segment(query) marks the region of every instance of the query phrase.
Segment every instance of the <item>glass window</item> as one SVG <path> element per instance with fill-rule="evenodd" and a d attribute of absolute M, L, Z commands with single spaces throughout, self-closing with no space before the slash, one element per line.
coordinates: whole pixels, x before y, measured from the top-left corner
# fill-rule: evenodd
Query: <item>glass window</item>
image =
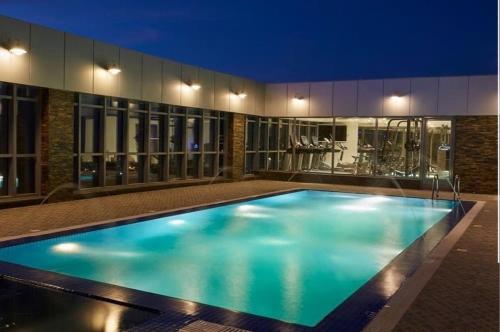
<path fill-rule="evenodd" d="M 285 150 L 290 148 L 290 120 L 280 120 L 279 123 L 279 149 L 281 150 Z"/>
<path fill-rule="evenodd" d="M 83 188 L 89 188 L 99 186 L 101 157 L 95 156 L 85 155 L 81 155 L 80 179 L 80 186 Z"/>
<path fill-rule="evenodd" d="M 254 171 L 254 167 L 255 153 L 246 153 L 245 160 L 245 173 L 248 174 L 252 174 Z"/>
<path fill-rule="evenodd" d="M 10 130 L 9 132 L 10 122 L 10 115 L 12 111 L 11 105 L 11 101 L 6 99 L 1 99 L 0 102 L 0 154 L 9 154 L 9 144 L 10 140 L 9 138 Z"/>
<path fill-rule="evenodd" d="M 166 180 L 165 168 L 165 164 L 166 156 L 164 155 L 151 155 L 149 180 L 152 182 L 158 182 Z"/>
<path fill-rule="evenodd" d="M 335 127 L 335 167 L 334 172 L 338 174 L 363 175 L 375 175 L 375 170 L 376 143 L 377 131 L 376 118 L 336 118 Z"/>
<path fill-rule="evenodd" d="M 0 95 L 7 96 L 11 96 L 12 94 L 12 84 L 7 83 L 3 82 L 0 82 Z"/>
<path fill-rule="evenodd" d="M 124 184 L 123 178 L 124 176 L 124 166 L 125 156 L 121 155 L 111 154 L 106 156 L 106 184 L 107 186 Z"/>
<path fill-rule="evenodd" d="M 427 120 L 426 125 L 426 138 L 427 144 L 425 166 L 426 164 L 426 177 L 431 178 L 437 175 L 442 179 L 450 178 L 451 174 L 451 153 L 452 149 L 451 142 L 451 129 L 452 125 L 451 120 Z"/>
<path fill-rule="evenodd" d="M 377 170 L 378 175 L 398 177 L 419 177 L 420 169 L 420 137 L 421 119 L 397 118 L 384 118 L 378 120 L 379 134 L 379 148 Z"/>
<path fill-rule="evenodd" d="M 165 152 L 165 147 L 166 125 L 166 116 L 158 114 L 151 114 L 150 123 L 150 152 Z"/>
<path fill-rule="evenodd" d="M 145 113 L 135 112 L 129 112 L 129 152 L 144 152 L 145 148 L 144 149 L 145 137 Z"/>
<path fill-rule="evenodd" d="M 85 105 L 96 105 L 103 106 L 104 104 L 104 97 L 96 95 L 82 94 L 81 97 L 81 103 Z"/>
<path fill-rule="evenodd" d="M 218 171 L 217 176 L 224 176 L 226 172 L 225 161 L 224 155 L 223 154 L 219 154 Z"/>
<path fill-rule="evenodd" d="M 34 154 L 35 152 L 36 119 L 36 103 L 29 101 L 18 101 L 17 126 L 17 154 Z"/>
<path fill-rule="evenodd" d="M 256 122 L 251 120 L 248 120 L 246 126 L 246 150 L 249 151 L 256 151 L 257 148 L 256 143 L 257 139 L 256 138 L 256 132 L 257 125 L 256 127 Z"/>
<path fill-rule="evenodd" d="M 216 175 L 214 174 L 215 166 L 216 154 L 205 154 L 204 157 L 203 165 L 204 175 L 206 177 L 213 177 Z"/>
<path fill-rule="evenodd" d="M 278 124 L 277 122 L 273 122 L 270 124 L 269 135 L 269 150 L 272 151 L 276 151 L 278 148 Z"/>
<path fill-rule="evenodd" d="M 175 154 L 169 156 L 169 177 L 175 179 L 183 178 L 183 167 L 184 155 L 182 154 Z"/>
<path fill-rule="evenodd" d="M 187 128 L 188 134 L 187 140 L 188 144 L 188 151 L 193 152 L 195 152 L 200 151 L 200 132 L 201 126 L 200 128 L 201 119 L 199 118 L 188 118 Z"/>
<path fill-rule="evenodd" d="M 217 119 L 209 118 L 210 119 L 205 118 L 204 121 L 204 129 L 203 127 L 204 137 L 203 141 L 204 143 L 204 150 L 212 152 L 212 151 L 216 151 L 216 142 L 217 130 L 216 126 L 217 122 Z"/>
<path fill-rule="evenodd" d="M 107 110 L 106 118 L 105 139 L 105 152 L 124 152 L 124 135 L 125 115 L 124 111 L 111 110 Z"/>
<path fill-rule="evenodd" d="M 264 151 L 268 149 L 267 143 L 268 139 L 268 123 L 267 119 L 262 119 L 260 120 L 259 129 L 259 150 Z"/>
<path fill-rule="evenodd" d="M 81 110 L 80 119 L 80 130 L 81 138 L 80 136 L 81 152 L 84 153 L 96 153 L 100 152 L 100 139 L 101 117 L 101 110 L 83 107 Z"/>
<path fill-rule="evenodd" d="M 35 87 L 29 86 L 18 85 L 17 88 L 17 95 L 18 97 L 29 98 L 34 99 L 38 97 L 38 95 L 39 89 Z"/>
<path fill-rule="evenodd" d="M 10 159 L 8 158 L 0 158 L 0 196 L 4 196 L 8 194 L 8 190 L 9 170 L 9 165 Z"/>
<path fill-rule="evenodd" d="M 227 130 L 226 125 L 226 116 L 225 114 L 221 114 L 220 116 L 219 123 L 219 139 L 218 137 L 219 151 L 220 153 L 224 153 L 225 143 Z"/>
<path fill-rule="evenodd" d="M 169 152 L 180 152 L 184 151 L 184 117 L 180 116 L 170 116 L 169 123 Z"/>
<path fill-rule="evenodd" d="M 18 194 L 33 193 L 35 192 L 35 158 L 17 158 L 17 173 L 16 186 Z"/>
<path fill-rule="evenodd" d="M 190 177 L 194 177 L 196 178 L 200 176 L 200 167 L 199 163 L 200 159 L 200 154 L 189 154 L 188 156 L 187 169 L 187 176 Z"/>
<path fill-rule="evenodd" d="M 140 155 L 129 155 L 128 158 L 128 183 L 131 184 L 136 183 L 140 183 L 144 182 L 145 157 L 146 156 Z"/>

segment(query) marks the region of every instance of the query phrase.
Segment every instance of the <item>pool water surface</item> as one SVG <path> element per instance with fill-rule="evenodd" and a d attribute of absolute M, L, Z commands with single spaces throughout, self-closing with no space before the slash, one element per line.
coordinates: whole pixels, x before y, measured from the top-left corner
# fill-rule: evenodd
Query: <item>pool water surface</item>
<path fill-rule="evenodd" d="M 192 301 L 307 326 L 314 326 L 381 270 L 394 258 L 452 210 L 455 202 L 442 200 L 434 201 L 425 199 L 303 190 L 144 221 L 0 248 L 0 260 L 49 271 Z"/>

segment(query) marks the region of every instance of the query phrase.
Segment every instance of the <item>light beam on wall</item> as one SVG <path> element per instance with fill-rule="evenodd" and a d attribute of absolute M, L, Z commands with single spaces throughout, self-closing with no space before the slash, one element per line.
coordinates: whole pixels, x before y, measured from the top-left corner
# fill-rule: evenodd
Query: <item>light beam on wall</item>
<path fill-rule="evenodd" d="M 114 76 L 120 73 L 121 73 L 121 69 L 116 65 L 112 65 L 107 69 L 108 73 L 109 73 Z"/>
<path fill-rule="evenodd" d="M 27 53 L 27 50 L 21 47 L 17 46 L 9 49 L 9 52 L 14 55 L 19 56 L 21 56 Z"/>

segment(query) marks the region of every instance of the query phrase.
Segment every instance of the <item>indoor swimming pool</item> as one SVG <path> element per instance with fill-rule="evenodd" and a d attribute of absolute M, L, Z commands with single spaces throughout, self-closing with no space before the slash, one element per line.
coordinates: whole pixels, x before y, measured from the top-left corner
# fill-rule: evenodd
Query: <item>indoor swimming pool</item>
<path fill-rule="evenodd" d="M 456 203 L 452 201 L 307 190 L 302 190 L 159 217 L 147 220 L 33 241 L 0 247 L 0 260 L 37 269 L 114 285 L 255 315 L 304 326 L 315 326 L 355 293 L 382 270 L 396 257 L 452 211 Z M 389 297 L 399 288 L 401 279 L 397 275 L 385 280 L 378 290 Z"/>

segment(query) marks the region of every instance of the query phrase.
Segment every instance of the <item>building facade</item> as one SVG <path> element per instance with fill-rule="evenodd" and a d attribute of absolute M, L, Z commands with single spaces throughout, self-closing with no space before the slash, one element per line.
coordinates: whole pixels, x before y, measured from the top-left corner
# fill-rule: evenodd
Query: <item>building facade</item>
<path fill-rule="evenodd" d="M 151 56 L 116 46 L 0 16 L 0 203 L 39 200 L 54 192 L 66 197 L 116 191 L 134 190 L 262 176 L 270 178 L 315 180 L 366 185 L 400 185 L 415 188 L 426 187 L 437 176 L 444 185 L 452 181 L 455 175 L 460 175 L 463 192 L 495 193 L 497 189 L 497 75 L 268 84 Z"/>

